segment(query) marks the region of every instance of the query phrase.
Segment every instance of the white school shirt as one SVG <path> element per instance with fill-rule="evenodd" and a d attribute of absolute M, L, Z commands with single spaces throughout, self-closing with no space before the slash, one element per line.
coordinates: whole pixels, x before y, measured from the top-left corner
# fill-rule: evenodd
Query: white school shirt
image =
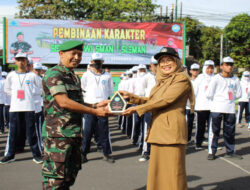
<path fill-rule="evenodd" d="M 128 81 L 128 90 L 127 91 L 134 94 L 135 92 L 135 87 L 136 79 L 138 78 L 129 78 Z"/>
<path fill-rule="evenodd" d="M 195 82 L 192 83 L 193 85 L 195 97 L 195 111 L 207 110 L 211 110 L 210 109 L 211 100 L 206 97 L 206 92 L 208 88 L 209 84 L 214 76 L 212 75 L 210 76 L 203 73 L 204 74 L 199 74 L 195 81 Z"/>
<path fill-rule="evenodd" d="M 139 74 L 141 73 L 137 74 L 137 78 L 134 79 L 134 94 L 141 97 L 145 97 L 146 83 L 146 77 L 145 79 L 146 73 L 142 75 Z"/>
<path fill-rule="evenodd" d="M 207 98 L 211 99 L 211 103 L 210 110 L 211 112 L 224 113 L 229 113 L 234 114 L 235 112 L 235 99 L 237 99 L 241 97 L 241 90 L 240 83 L 239 79 L 235 76 L 234 76 L 230 78 L 225 78 L 220 74 L 216 74 L 211 81 L 206 92 L 206 94 Z"/>
<path fill-rule="evenodd" d="M 129 88 L 129 81 L 128 78 L 122 80 L 122 86 L 120 88 L 122 89 L 119 89 L 120 90 L 128 91 Z M 118 88 L 119 88 L 119 87 Z"/>
<path fill-rule="evenodd" d="M 189 110 L 191 109 L 190 103 L 190 100 L 189 99 L 187 100 L 186 109 L 190 109 Z M 193 87 L 196 79 L 198 78 L 194 79 L 190 78 L 190 79 L 192 86 Z"/>
<path fill-rule="evenodd" d="M 12 71 L 7 75 L 6 82 L 4 87 L 4 91 L 9 95 L 11 96 L 10 111 L 11 112 L 20 112 L 31 111 L 35 111 L 33 90 L 35 86 L 38 86 L 34 77 L 30 72 L 28 73 L 17 73 L 16 71 Z M 24 98 L 22 99 L 18 99 L 17 96 L 19 90 L 25 91 L 24 92 Z"/>
<path fill-rule="evenodd" d="M 4 83 L 5 79 L 3 78 L 1 78 L 0 81 L 0 104 L 4 104 Z"/>
<path fill-rule="evenodd" d="M 4 104 L 7 106 L 9 106 L 11 101 L 11 96 L 9 95 L 5 92 L 4 93 Z M 6 83 L 6 78 L 4 81 L 4 87 Z"/>
<path fill-rule="evenodd" d="M 106 72 L 105 71 L 100 74 L 95 74 L 95 73 L 91 71 L 87 71 L 89 72 L 84 73 L 81 79 L 81 87 L 83 91 L 84 102 L 91 104 L 94 104 L 99 102 L 103 100 L 107 100 L 109 96 L 113 93 L 114 89 L 114 87 L 112 77 L 110 73 Z"/>
<path fill-rule="evenodd" d="M 149 72 L 144 76 L 146 85 L 145 93 L 145 97 L 149 97 L 150 95 L 150 93 L 152 89 L 156 84 L 156 82 L 155 75 L 153 73 Z"/>
<path fill-rule="evenodd" d="M 118 90 L 124 90 L 124 81 L 126 80 L 122 79 L 121 79 L 119 84 L 118 85 Z"/>
<path fill-rule="evenodd" d="M 33 90 L 33 94 L 35 107 L 35 113 L 38 113 L 42 111 L 42 101 L 43 103 L 42 94 L 42 78 L 36 74 L 32 72 L 29 73 L 32 75 L 33 75 L 33 77 L 36 82 L 37 86 L 34 86 Z"/>
<path fill-rule="evenodd" d="M 249 95 L 250 89 L 250 79 L 249 77 L 245 77 L 243 76 L 240 82 L 242 93 L 242 94 L 241 98 L 237 101 L 242 102 L 248 102 L 250 97 Z"/>

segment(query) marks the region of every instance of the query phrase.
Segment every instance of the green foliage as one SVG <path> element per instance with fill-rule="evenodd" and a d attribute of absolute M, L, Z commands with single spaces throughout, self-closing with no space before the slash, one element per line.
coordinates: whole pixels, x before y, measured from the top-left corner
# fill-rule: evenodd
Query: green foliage
<path fill-rule="evenodd" d="M 19 14 L 15 16 L 21 18 L 25 18 L 48 19 L 73 19 L 79 20 L 83 19 L 92 20 L 98 20 L 121 21 L 129 21 L 138 22 L 151 21 L 155 18 L 154 11 L 157 5 L 153 4 L 151 0 L 90 0 L 92 1 L 86 0 L 18 0 L 19 6 Z"/>
<path fill-rule="evenodd" d="M 212 60 L 219 65 L 220 59 L 219 61 L 220 55 L 220 36 L 223 32 L 220 28 L 216 27 L 203 27 L 201 31 L 200 43 L 202 47 L 201 49 L 202 57 L 200 60 L 201 64 L 202 63 L 206 60 Z"/>
<path fill-rule="evenodd" d="M 230 23 L 225 27 L 225 34 L 227 37 L 229 41 L 230 56 L 235 60 L 235 65 L 238 67 L 249 67 L 250 63 L 250 16 L 247 14 L 239 14 L 231 19 Z"/>
<path fill-rule="evenodd" d="M 187 17 L 186 17 L 182 19 L 183 23 L 185 20 L 186 24 L 187 40 L 187 45 L 189 45 L 189 53 L 192 57 L 193 55 L 195 59 L 200 59 L 202 55 L 201 52 L 201 47 L 200 40 L 202 33 L 202 29 L 204 26 L 203 24 L 198 21 L 198 20 Z"/>

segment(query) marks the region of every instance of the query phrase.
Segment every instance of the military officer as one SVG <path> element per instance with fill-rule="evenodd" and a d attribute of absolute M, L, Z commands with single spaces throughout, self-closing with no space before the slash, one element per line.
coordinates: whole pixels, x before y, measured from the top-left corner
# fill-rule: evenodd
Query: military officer
<path fill-rule="evenodd" d="M 82 59 L 83 42 L 78 41 L 66 41 L 59 48 L 59 52 L 60 60 L 59 64 L 53 67 L 46 72 L 43 81 L 44 110 L 45 120 L 43 125 L 42 134 L 44 141 L 44 162 L 42 167 L 43 185 L 43 189 L 61 189 L 68 190 L 71 185 L 73 185 L 78 172 L 81 168 L 81 157 L 82 127 L 81 120 L 82 122 L 82 113 L 92 114 L 104 117 L 110 113 L 106 106 L 109 101 L 105 100 L 95 105 L 96 109 L 83 105 L 83 100 L 79 76 L 74 73 L 73 69 L 79 65 Z"/>

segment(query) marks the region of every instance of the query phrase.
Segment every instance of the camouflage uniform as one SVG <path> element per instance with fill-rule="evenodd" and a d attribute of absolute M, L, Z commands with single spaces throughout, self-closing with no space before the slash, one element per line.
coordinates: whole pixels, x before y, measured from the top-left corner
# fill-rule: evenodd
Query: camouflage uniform
<path fill-rule="evenodd" d="M 20 49 L 23 50 L 20 52 L 25 53 L 31 51 L 32 46 L 26 42 L 17 42 L 19 41 L 12 43 L 11 46 L 11 50 L 12 48 L 15 52 L 16 51 Z M 14 55 L 15 56 L 17 53 L 14 54 Z"/>
<path fill-rule="evenodd" d="M 81 130 L 82 122 L 82 114 L 72 112 L 66 109 L 60 108 L 53 96 L 57 94 L 66 94 L 71 99 L 82 104 L 83 100 L 79 77 L 67 68 L 61 64 L 60 64 L 47 71 L 43 79 L 43 88 L 45 120 L 42 131 L 42 136 L 44 140 L 44 162 L 42 167 L 43 185 L 43 189 L 49 190 L 54 189 L 69 189 L 69 186 L 73 185 L 78 172 L 81 168 L 81 150 L 82 128 Z"/>

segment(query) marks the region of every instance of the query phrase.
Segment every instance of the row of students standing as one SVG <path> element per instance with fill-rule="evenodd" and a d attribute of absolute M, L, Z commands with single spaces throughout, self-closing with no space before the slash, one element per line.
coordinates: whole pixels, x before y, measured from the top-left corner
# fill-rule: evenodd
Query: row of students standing
<path fill-rule="evenodd" d="M 241 155 L 236 154 L 235 145 L 235 127 L 236 123 L 235 108 L 235 100 L 240 98 L 242 95 L 242 89 L 240 82 L 238 78 L 232 74 L 234 62 L 232 58 L 226 56 L 220 66 L 221 72 L 215 75 L 214 74 L 214 62 L 210 60 L 205 61 L 203 68 L 203 72 L 196 79 L 195 77 L 199 71 L 199 67 L 195 64 L 191 65 L 192 82 L 194 90 L 195 96 L 195 110 L 197 117 L 195 137 L 196 150 L 202 149 L 202 144 L 205 138 L 204 135 L 207 127 L 209 132 L 208 137 L 208 160 L 215 160 L 218 147 L 218 141 L 221 128 L 221 124 L 223 120 L 223 134 L 224 142 L 226 149 L 226 157 L 231 158 L 238 159 L 242 159 Z M 193 121 L 194 115 L 190 114 L 187 114 L 188 132 L 188 139 L 190 142 L 192 131 Z M 248 96 L 248 102 L 249 100 L 249 94 Z"/>
<path fill-rule="evenodd" d="M 156 66 L 157 62 L 152 56 L 149 68 L 151 72 L 147 72 L 147 68 L 146 65 L 141 64 L 132 68 L 124 73 L 121 77 L 121 81 L 118 87 L 118 90 L 123 91 L 127 91 L 141 97 L 148 97 L 152 88 L 156 85 L 155 78 Z M 150 127 L 151 118 L 151 114 L 147 113 L 140 117 L 135 112 L 131 117 L 119 116 L 119 125 L 121 130 L 126 133 L 129 138 L 131 138 L 133 145 L 139 145 L 139 150 L 143 153 L 139 161 L 145 161 L 149 159 L 150 151 L 150 145 L 145 142 L 145 139 L 147 135 L 148 127 Z M 137 106 L 135 105 L 127 105 L 127 108 L 131 106 Z"/>
<path fill-rule="evenodd" d="M 113 94 L 114 88 L 113 82 L 111 74 L 102 69 L 104 61 L 103 55 L 99 53 L 93 53 L 91 57 L 91 61 L 88 67 L 88 72 L 84 73 L 81 79 L 81 86 L 83 93 L 84 103 L 91 107 L 96 108 L 97 103 L 102 102 L 100 101 L 106 100 Z M 112 156 L 111 157 L 112 151 L 112 147 L 110 137 L 108 117 L 101 117 L 90 114 L 84 114 L 84 123 L 82 147 L 82 163 L 88 162 L 87 155 L 90 151 L 91 140 L 94 135 L 97 146 L 97 151 L 103 152 L 103 160 L 112 163 L 116 162 Z"/>
<path fill-rule="evenodd" d="M 5 93 L 4 90 L 4 85 L 7 74 L 7 72 L 2 72 L 2 68 L 0 65 L 0 134 L 4 134 L 5 128 L 9 129 L 9 114 L 10 100 L 10 96 Z"/>
<path fill-rule="evenodd" d="M 10 97 L 9 122 L 9 132 L 5 150 L 4 156 L 0 162 L 2 164 L 4 164 L 15 161 L 15 154 L 19 151 L 23 151 L 25 144 L 26 139 L 28 140 L 32 153 L 34 162 L 39 164 L 42 163 L 42 152 L 41 129 L 42 121 L 38 115 L 41 115 L 42 105 L 42 99 L 41 76 L 38 75 L 39 72 L 41 75 L 41 70 L 45 68 L 39 63 L 34 63 L 34 69 L 33 67 L 33 63 L 31 59 L 28 59 L 27 55 L 23 53 L 18 53 L 15 57 L 15 63 L 17 66 L 17 70 L 9 73 L 4 83 L 4 92 Z M 37 123 L 38 118 L 41 122 Z"/>
<path fill-rule="evenodd" d="M 248 126 L 248 130 L 250 131 L 250 116 L 249 112 L 250 108 L 250 72 L 248 71 L 244 71 L 242 74 L 241 80 L 240 82 L 242 90 L 242 95 L 241 97 L 238 101 L 238 107 L 237 122 L 240 126 L 241 127 L 245 127 L 245 126 L 242 122 L 243 111 L 244 112 L 245 110 L 245 122 L 246 122 Z"/>

